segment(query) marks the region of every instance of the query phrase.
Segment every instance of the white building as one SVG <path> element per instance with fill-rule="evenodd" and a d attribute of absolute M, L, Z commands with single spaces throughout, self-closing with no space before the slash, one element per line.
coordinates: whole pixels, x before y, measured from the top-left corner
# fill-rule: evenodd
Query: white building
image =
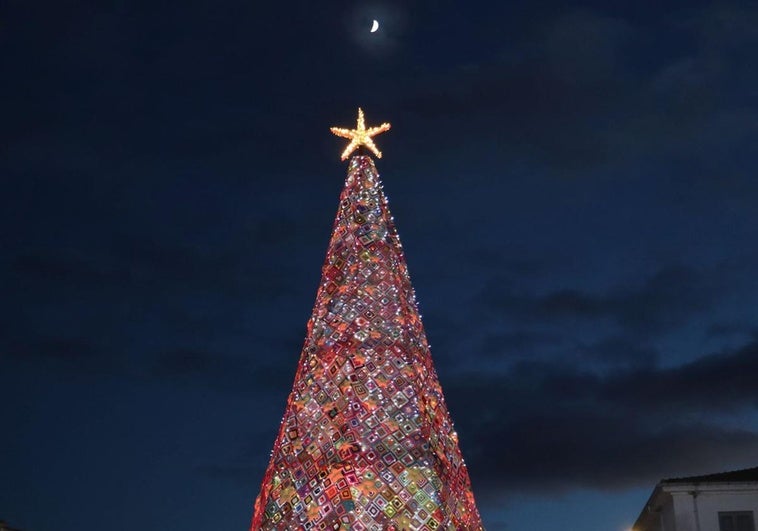
<path fill-rule="evenodd" d="M 706 475 L 662 480 L 658 483 L 634 525 L 633 531 L 756 531 L 756 521 L 758 517 L 758 467 L 742 470 Z"/>

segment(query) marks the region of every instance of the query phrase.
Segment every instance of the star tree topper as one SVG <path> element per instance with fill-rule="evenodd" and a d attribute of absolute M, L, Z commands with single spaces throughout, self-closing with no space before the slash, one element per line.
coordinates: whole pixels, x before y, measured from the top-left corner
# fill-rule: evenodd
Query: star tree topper
<path fill-rule="evenodd" d="M 353 151 L 364 145 L 375 154 L 377 158 L 381 158 L 382 154 L 373 142 L 372 137 L 389 130 L 391 126 L 389 123 L 384 123 L 377 127 L 373 127 L 366 129 L 363 111 L 359 107 L 358 112 L 357 129 L 349 129 L 334 127 L 330 129 L 332 133 L 340 137 L 351 139 L 350 142 L 341 155 L 341 160 L 346 160 Z"/>

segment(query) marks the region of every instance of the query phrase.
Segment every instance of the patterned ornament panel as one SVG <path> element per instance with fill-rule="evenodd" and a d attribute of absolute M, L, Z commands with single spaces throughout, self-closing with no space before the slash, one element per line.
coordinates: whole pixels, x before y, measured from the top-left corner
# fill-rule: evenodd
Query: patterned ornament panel
<path fill-rule="evenodd" d="M 373 161 L 368 156 L 354 156 L 351 160 L 323 270 L 322 277 L 291 394 L 255 506 L 251 530 L 352 530 L 389 531 L 483 530 L 472 492 L 468 472 L 460 452 L 457 436 L 448 413 L 421 322 L 402 249 Z"/>

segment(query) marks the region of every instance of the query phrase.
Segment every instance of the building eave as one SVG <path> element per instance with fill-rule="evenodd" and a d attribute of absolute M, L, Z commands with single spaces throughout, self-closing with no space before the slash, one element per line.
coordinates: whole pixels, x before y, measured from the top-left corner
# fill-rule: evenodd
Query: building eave
<path fill-rule="evenodd" d="M 729 492 L 754 491 L 758 490 L 758 482 L 754 481 L 746 482 L 743 481 L 739 482 L 702 482 L 680 483 L 659 483 L 658 487 L 664 492 L 668 493 L 693 492 Z"/>
<path fill-rule="evenodd" d="M 662 484 L 658 483 L 652 492 L 639 515 L 632 528 L 633 531 L 637 531 L 644 528 L 650 522 L 652 518 L 657 517 L 661 510 L 665 501 L 666 496 L 670 496 L 670 494 L 662 489 Z"/>

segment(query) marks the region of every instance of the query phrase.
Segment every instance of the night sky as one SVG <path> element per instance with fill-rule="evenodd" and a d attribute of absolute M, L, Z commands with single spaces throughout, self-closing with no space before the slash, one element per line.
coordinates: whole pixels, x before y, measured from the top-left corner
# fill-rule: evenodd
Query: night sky
<path fill-rule="evenodd" d="M 26 531 L 245 531 L 293 379 L 347 167 L 338 158 L 346 142 L 329 134 L 329 126 L 353 127 L 360 104 L 370 125 L 391 121 L 393 130 L 375 138 L 385 157 L 377 162 L 404 247 L 437 368 L 487 530 L 621 531 L 631 526 L 658 479 L 756 466 L 758 457 L 758 3 L 723 2 L 391 1 L 67 1 L 0 0 L 0 420 L 0 518 Z M 374 17 L 381 29 L 369 34 Z"/>

